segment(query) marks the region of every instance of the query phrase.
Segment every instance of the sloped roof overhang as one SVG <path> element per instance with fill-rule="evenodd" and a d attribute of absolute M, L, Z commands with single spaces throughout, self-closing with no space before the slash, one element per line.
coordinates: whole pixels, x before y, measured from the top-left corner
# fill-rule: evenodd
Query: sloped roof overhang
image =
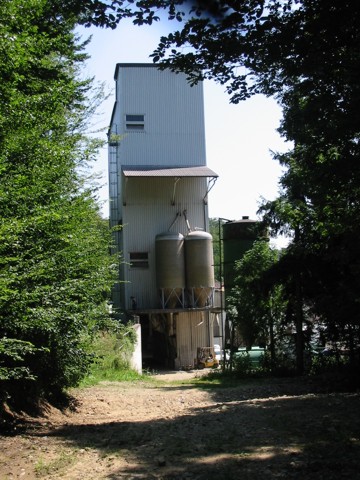
<path fill-rule="evenodd" d="M 164 167 L 160 168 L 159 166 L 122 166 L 122 173 L 125 178 L 125 187 L 124 191 L 123 204 L 126 205 L 126 183 L 129 178 L 134 177 L 170 177 L 174 178 L 174 185 L 173 194 L 171 200 L 171 204 L 175 204 L 176 185 L 181 178 L 190 177 L 203 177 L 212 179 L 208 182 L 208 186 L 204 196 L 204 203 L 207 203 L 207 196 L 214 184 L 218 176 L 215 172 L 206 166 Z"/>
<path fill-rule="evenodd" d="M 151 166 L 147 167 L 141 166 L 126 166 L 128 167 L 123 167 L 122 172 L 125 177 L 174 177 L 178 178 L 185 177 L 208 177 L 217 178 L 218 176 L 215 172 L 206 166 L 176 167 L 164 167 L 160 168 L 157 166 Z"/>

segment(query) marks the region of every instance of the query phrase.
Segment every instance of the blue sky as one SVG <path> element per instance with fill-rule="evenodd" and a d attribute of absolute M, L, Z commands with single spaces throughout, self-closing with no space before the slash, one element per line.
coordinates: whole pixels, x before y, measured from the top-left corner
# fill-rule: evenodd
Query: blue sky
<path fill-rule="evenodd" d="M 287 148 L 277 131 L 282 113 L 274 100 L 258 96 L 236 105 L 230 104 L 228 95 L 224 92 L 224 88 L 214 82 L 207 81 L 204 86 L 207 165 L 220 176 L 209 194 L 209 217 L 220 217 L 236 221 L 245 215 L 255 219 L 261 197 L 269 200 L 277 197 L 278 187 L 278 179 L 281 174 L 281 169 L 278 163 L 272 159 L 271 151 L 285 151 Z M 95 76 L 96 81 L 105 82 L 107 91 L 111 93 L 109 99 L 103 103 L 97 127 L 108 127 L 114 100 L 114 71 L 117 63 L 151 62 L 149 56 L 157 45 L 160 35 L 169 32 L 165 24 L 137 27 L 124 20 L 116 30 L 108 30 L 96 28 L 78 30 L 84 39 L 91 34 L 93 37 L 87 51 L 91 57 L 85 70 L 86 75 Z M 100 153 L 95 169 L 102 174 L 101 182 L 103 186 L 100 191 L 100 199 L 104 202 L 103 211 L 104 216 L 108 215 L 107 198 L 108 194 L 107 179 L 107 151 L 105 147 Z"/>

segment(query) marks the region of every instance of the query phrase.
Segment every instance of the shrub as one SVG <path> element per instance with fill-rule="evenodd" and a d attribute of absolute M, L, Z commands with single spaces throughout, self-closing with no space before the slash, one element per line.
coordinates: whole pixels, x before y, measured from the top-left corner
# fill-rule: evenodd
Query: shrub
<path fill-rule="evenodd" d="M 254 370 L 252 362 L 250 356 L 248 352 L 240 352 L 234 357 L 233 362 L 233 369 L 237 377 L 244 377 L 248 376 L 252 374 Z"/>

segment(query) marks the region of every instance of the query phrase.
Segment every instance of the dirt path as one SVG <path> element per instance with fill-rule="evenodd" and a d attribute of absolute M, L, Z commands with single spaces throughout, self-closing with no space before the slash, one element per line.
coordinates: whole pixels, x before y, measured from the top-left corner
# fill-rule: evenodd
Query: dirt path
<path fill-rule="evenodd" d="M 360 479 L 360 394 L 318 394 L 316 386 L 295 381 L 283 380 L 240 385 L 234 388 L 203 388 L 172 382 L 173 378 L 184 381 L 191 376 L 185 371 L 183 374 L 159 375 L 156 383 L 111 383 L 75 391 L 75 410 L 63 413 L 50 407 L 42 418 L 32 419 L 25 429 L 0 438 L 0 479 L 35 479 L 96 480 L 107 479 L 218 480 L 275 478 L 286 479 Z"/>

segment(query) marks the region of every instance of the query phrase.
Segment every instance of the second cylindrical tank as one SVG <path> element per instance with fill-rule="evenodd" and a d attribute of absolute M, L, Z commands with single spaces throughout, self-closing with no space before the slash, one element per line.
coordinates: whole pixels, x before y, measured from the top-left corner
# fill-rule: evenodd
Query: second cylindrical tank
<path fill-rule="evenodd" d="M 207 305 L 211 302 L 211 297 L 214 286 L 214 268 L 213 253 L 212 236 L 208 232 L 200 231 L 192 231 L 185 238 L 185 259 L 186 281 L 186 286 L 189 294 L 191 307 L 203 307 Z"/>

